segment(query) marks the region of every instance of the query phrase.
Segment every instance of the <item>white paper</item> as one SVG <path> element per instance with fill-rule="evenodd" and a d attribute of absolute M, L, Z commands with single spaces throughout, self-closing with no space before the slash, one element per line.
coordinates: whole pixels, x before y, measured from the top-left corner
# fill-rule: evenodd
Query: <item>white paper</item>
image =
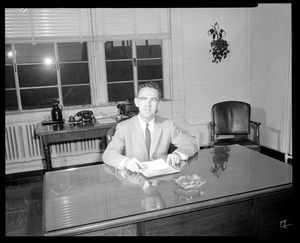
<path fill-rule="evenodd" d="M 152 161 L 142 162 L 143 168 L 139 171 L 146 177 L 152 177 L 174 173 L 180 172 L 180 169 L 176 168 L 173 167 L 169 165 L 162 159 L 158 159 Z"/>
<path fill-rule="evenodd" d="M 112 119 L 114 118 L 109 117 L 97 118 L 96 116 L 97 121 L 101 124 L 107 124 L 116 123 L 116 120 Z"/>

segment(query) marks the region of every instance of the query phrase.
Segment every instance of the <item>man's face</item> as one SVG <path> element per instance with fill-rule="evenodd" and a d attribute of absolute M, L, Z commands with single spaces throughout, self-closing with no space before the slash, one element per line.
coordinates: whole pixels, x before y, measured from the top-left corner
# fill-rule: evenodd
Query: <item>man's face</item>
<path fill-rule="evenodd" d="M 147 87 L 143 87 L 139 92 L 138 97 L 134 99 L 135 103 L 135 104 L 139 109 L 139 113 L 142 118 L 146 121 L 150 121 L 155 115 L 156 112 L 159 107 L 160 104 L 159 93 L 156 89 Z"/>

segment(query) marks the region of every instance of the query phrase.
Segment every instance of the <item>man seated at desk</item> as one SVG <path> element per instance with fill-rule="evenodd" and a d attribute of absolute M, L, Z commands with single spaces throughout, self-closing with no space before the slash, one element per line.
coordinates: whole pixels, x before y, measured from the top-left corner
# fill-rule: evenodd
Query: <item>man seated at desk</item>
<path fill-rule="evenodd" d="M 176 126 L 172 120 L 166 119 L 161 117 L 156 114 L 161 102 L 161 91 L 157 84 L 150 82 L 139 85 L 137 97 L 134 100 L 135 104 L 139 110 L 139 114 L 125 121 L 118 123 L 115 134 L 105 150 L 102 158 L 104 163 L 113 166 L 118 169 L 127 169 L 133 172 L 139 172 L 139 169 L 142 167 L 141 162 L 160 158 L 168 153 L 168 150 L 171 143 L 178 148 L 171 154 L 168 154 L 166 161 L 169 164 L 176 165 L 182 160 L 186 160 L 198 151 L 198 147 L 195 138 L 182 131 Z"/>

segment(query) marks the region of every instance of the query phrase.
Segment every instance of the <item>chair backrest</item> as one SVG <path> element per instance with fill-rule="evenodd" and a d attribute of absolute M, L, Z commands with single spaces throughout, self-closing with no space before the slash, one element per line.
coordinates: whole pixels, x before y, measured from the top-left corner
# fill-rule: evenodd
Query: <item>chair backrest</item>
<path fill-rule="evenodd" d="M 212 108 L 212 118 L 215 124 L 215 135 L 246 135 L 250 134 L 250 120 L 251 108 L 250 104 L 244 102 L 238 101 L 227 101 L 214 104 Z"/>
<path fill-rule="evenodd" d="M 111 141 L 116 129 L 116 126 L 111 127 L 107 132 L 106 135 L 107 145 L 108 145 L 110 141 Z"/>

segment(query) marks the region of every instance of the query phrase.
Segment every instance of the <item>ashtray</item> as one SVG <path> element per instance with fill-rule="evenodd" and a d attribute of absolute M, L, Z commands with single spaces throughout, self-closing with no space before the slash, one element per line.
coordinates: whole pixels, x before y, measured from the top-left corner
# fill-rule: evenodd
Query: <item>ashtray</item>
<path fill-rule="evenodd" d="M 198 188 L 207 182 L 204 180 L 199 176 L 195 174 L 191 175 L 180 176 L 180 177 L 176 179 L 174 177 L 174 180 L 178 186 L 179 186 L 185 190 L 188 190 Z"/>
<path fill-rule="evenodd" d="M 199 190 L 200 189 L 195 189 L 185 190 L 181 188 L 177 188 L 174 192 L 180 200 L 184 201 L 188 201 L 194 199 L 199 198 L 204 194 L 203 191 Z"/>

